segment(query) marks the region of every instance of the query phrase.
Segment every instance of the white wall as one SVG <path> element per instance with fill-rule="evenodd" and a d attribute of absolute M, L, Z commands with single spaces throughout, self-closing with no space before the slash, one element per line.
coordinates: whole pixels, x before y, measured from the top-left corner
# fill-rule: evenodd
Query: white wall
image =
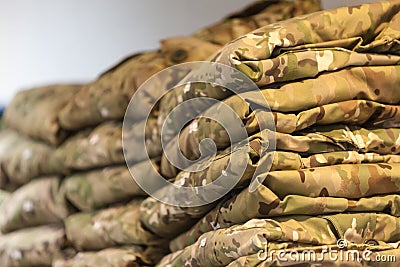
<path fill-rule="evenodd" d="M 86 81 L 93 79 L 101 72 L 128 54 L 139 51 L 157 47 L 159 39 L 176 35 L 186 35 L 204 26 L 216 21 L 223 16 L 244 6 L 252 1 L 246 0 L 92 0 L 0 0 L 0 105 L 7 103 L 14 93 L 18 90 L 45 83 L 59 82 Z M 324 7 L 329 8 L 366 2 L 374 2 L 374 0 L 335 1 L 331 0 L 323 0 Z"/>

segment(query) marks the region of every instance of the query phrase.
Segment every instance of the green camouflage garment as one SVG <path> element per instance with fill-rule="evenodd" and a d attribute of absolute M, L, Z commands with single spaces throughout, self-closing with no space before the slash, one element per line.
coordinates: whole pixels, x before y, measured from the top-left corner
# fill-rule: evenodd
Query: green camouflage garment
<path fill-rule="evenodd" d="M 67 131 L 63 130 L 60 125 L 58 119 L 58 115 L 61 110 L 79 90 L 82 85 L 51 85 L 18 92 L 16 95 L 8 105 L 3 116 L 3 121 L 5 125 L 18 131 L 32 138 L 47 142 L 52 145 L 59 145 L 67 136 Z"/>
<path fill-rule="evenodd" d="M 287 215 L 315 215 L 348 212 L 384 212 L 396 216 L 400 216 L 400 197 L 396 194 L 390 194 L 392 188 L 388 187 L 384 195 L 357 198 L 333 197 L 329 195 L 327 190 L 321 190 L 325 195 L 308 196 L 296 195 L 287 195 L 281 198 L 268 187 L 262 184 L 252 193 L 247 188 L 217 206 L 192 227 L 189 231 L 170 242 L 170 247 L 172 251 L 180 250 L 196 241 L 201 234 L 221 228 L 226 228 L 236 224 L 243 223 L 253 218 L 266 218 Z M 338 170 L 354 170 L 368 168 L 372 171 L 379 170 L 388 174 L 380 166 L 391 166 L 400 162 L 400 155 L 392 155 L 382 156 L 373 153 L 361 154 L 353 151 L 345 152 L 332 152 L 314 155 L 304 159 L 296 153 L 279 151 L 261 158 L 259 165 L 261 170 L 266 161 L 273 161 L 270 174 L 261 173 L 258 177 L 264 179 L 266 174 L 277 177 L 284 182 L 288 174 L 295 172 L 299 175 L 303 169 L 305 174 L 312 170 L 318 170 L 312 174 L 321 177 L 321 171 L 326 171 L 329 175 L 322 175 L 321 185 L 325 185 L 336 175 Z M 351 178 L 356 179 L 363 179 L 362 172 L 353 172 Z M 288 186 L 281 189 L 294 188 L 295 184 Z M 361 163 L 379 163 L 377 165 Z"/>
<path fill-rule="evenodd" d="M 33 178 L 41 176 L 58 174 L 63 172 L 62 162 L 51 162 L 55 149 L 43 143 L 42 143 L 28 139 L 14 131 L 7 129 L 3 129 L 0 133 L 0 188 L 11 190 L 30 181 Z"/>
<path fill-rule="evenodd" d="M 139 207 L 142 200 L 135 200 L 125 205 L 120 205 L 95 212 L 89 213 L 78 213 L 68 217 L 65 221 L 66 234 L 69 242 L 79 251 L 86 250 L 97 250 L 115 246 L 132 245 L 166 245 L 167 242 L 144 228 L 139 219 Z"/>
<path fill-rule="evenodd" d="M 29 228 L 7 234 L 8 235 L 0 235 L 0 266 L 21 267 L 36 267 L 51 266 L 53 259 L 57 258 L 62 253 L 61 251 L 66 245 L 65 235 L 63 227 L 55 225 L 57 226 L 44 226 L 33 228 Z"/>
<path fill-rule="evenodd" d="M 75 211 L 74 210 L 67 201 L 65 197 L 65 193 L 60 187 L 61 179 L 54 177 L 37 179 L 21 187 L 11 194 L 9 198 L 4 201 L 0 208 L 0 231 L 4 233 L 10 232 L 14 230 L 21 229 L 27 227 L 43 225 L 49 224 L 60 223 L 70 214 Z"/>
<path fill-rule="evenodd" d="M 246 9 L 238 13 L 232 15 L 221 22 L 196 32 L 194 36 L 198 38 L 222 45 L 226 45 L 233 40 L 240 37 L 249 32 L 263 26 L 280 21 L 320 10 L 320 0 L 295 0 L 293 1 L 266 1 L 258 2 Z M 219 99 L 223 99 L 227 97 L 227 93 L 220 90 L 216 90 L 212 85 L 200 83 L 201 84 L 192 84 L 188 91 L 186 86 L 180 86 L 171 90 L 160 100 L 158 125 L 160 129 L 166 118 L 177 105 L 183 101 L 198 96 L 208 96 Z M 206 104 L 201 107 L 196 107 L 196 109 L 203 110 L 209 106 Z"/>
<path fill-rule="evenodd" d="M 178 185 L 188 187 L 198 186 L 211 183 L 221 176 L 221 174 L 228 177 L 238 175 L 243 171 L 241 178 L 237 186 L 242 186 L 249 182 L 257 168 L 260 157 L 261 148 L 264 144 L 262 138 L 253 138 L 247 143 L 235 145 L 231 150 L 224 151 L 215 158 L 208 167 L 201 171 L 196 172 L 182 171 L 171 181 Z M 173 237 L 187 229 L 216 205 L 216 203 L 190 208 L 174 206 L 163 203 L 149 196 L 141 205 L 140 212 L 141 221 L 146 228 L 159 236 L 169 238 Z M 172 195 L 167 188 L 161 188 L 157 194 L 172 197 L 179 199 L 184 199 L 189 196 L 182 195 Z M 247 157 L 242 157 L 244 152 Z M 229 169 L 227 164 L 231 164 Z M 224 186 L 223 184 L 218 186 Z"/>
<path fill-rule="evenodd" d="M 203 234 L 194 244 L 180 251 L 168 256 L 156 266 L 166 266 L 226 266 L 240 257 L 254 255 L 260 250 L 264 249 L 266 245 L 275 242 L 287 243 L 294 242 L 304 245 L 315 245 L 319 246 L 324 245 L 336 245 L 339 239 L 347 240 L 353 244 L 358 244 L 363 245 L 369 241 L 374 241 L 381 250 L 395 247 L 389 244 L 396 242 L 400 239 L 399 226 L 400 222 L 399 218 L 385 214 L 365 213 L 355 213 L 353 214 L 339 214 L 319 217 L 303 216 L 294 216 L 271 219 L 254 219 L 249 221 L 242 225 L 238 225 L 225 229 L 221 229 Z"/>
<path fill-rule="evenodd" d="M 54 156 L 51 160 L 53 162 L 62 163 L 65 168 L 70 172 L 75 171 L 89 170 L 94 168 L 105 167 L 111 165 L 125 163 L 124 159 L 122 145 L 122 123 L 118 122 L 106 122 L 93 129 L 90 129 L 80 132 L 66 140 L 61 146 L 56 149 Z"/>
<path fill-rule="evenodd" d="M 397 89 L 400 85 L 400 65 L 398 66 L 374 66 L 349 68 L 337 72 L 322 74 L 316 78 L 286 84 L 277 89 L 265 89 L 261 91 L 266 101 L 258 99 L 260 95 L 250 92 L 245 94 L 233 96 L 225 100 L 225 104 L 232 108 L 242 121 L 249 135 L 259 131 L 258 122 L 256 118 L 256 113 L 267 118 L 273 115 L 276 131 L 280 133 L 292 133 L 314 125 L 321 125 L 343 123 L 368 127 L 382 128 L 399 127 L 400 117 L 398 112 L 400 108 L 396 104 L 400 102 L 400 94 Z M 225 129 L 218 122 L 204 118 L 197 118 L 188 126 L 184 128 L 180 134 L 179 143 L 183 154 L 190 159 L 195 159 L 200 156 L 198 147 L 201 140 L 205 138 L 212 138 L 219 149 L 223 149 L 230 144 L 230 140 Z M 161 172 L 165 175 L 169 175 L 164 169 L 167 163 L 166 159 L 162 160 Z M 252 103 L 258 104 L 259 108 L 253 111 L 248 107 Z M 238 123 L 236 118 L 232 118 L 232 124 Z M 272 114 L 269 114 L 268 108 L 272 109 Z M 304 99 L 297 96 L 303 95 Z"/>
<path fill-rule="evenodd" d="M 260 1 L 216 24 L 198 31 L 191 37 L 175 37 L 160 42 L 161 49 L 131 56 L 127 58 L 103 74 L 95 81 L 84 86 L 65 107 L 59 115 L 60 124 L 66 129 L 80 129 L 98 124 L 107 120 L 115 120 L 122 119 L 130 99 L 139 86 L 152 75 L 170 66 L 186 62 L 206 60 L 208 58 L 224 45 L 230 41 L 261 26 L 281 20 L 319 10 L 320 6 L 319 0 L 308 1 L 298 0 L 293 2 L 289 1 Z M 172 85 L 182 77 L 171 77 L 172 80 L 160 81 L 162 87 Z"/>
<path fill-rule="evenodd" d="M 345 8 L 321 12 L 268 26 L 235 41 L 216 57 L 217 62 L 228 63 L 244 72 L 263 88 L 263 93 L 275 117 L 277 154 L 268 157 L 261 157 L 260 164 L 265 160 L 273 160 L 272 172 L 257 175 L 262 184 L 252 193 L 247 189 L 221 203 L 188 232 L 171 242 L 171 249 L 176 252 L 167 256 L 158 266 L 224 266 L 241 257 L 254 260 L 254 254 L 261 248 L 259 241 L 253 241 L 257 236 L 264 237 L 268 244 L 286 247 L 291 243 L 310 245 L 335 245 L 338 238 L 344 238 L 354 245 L 367 242 L 369 224 L 383 233 L 380 237 L 372 236 L 379 244 L 376 250 L 395 250 L 398 245 L 390 244 L 399 240 L 395 235 L 398 219 L 389 215 L 399 216 L 398 181 L 398 160 L 400 133 L 397 123 L 398 85 L 398 36 L 395 32 L 400 0 L 351 8 Z M 366 212 L 358 214 L 329 215 L 329 226 L 319 229 L 317 221 L 311 224 L 310 229 L 302 230 L 310 239 L 304 240 L 299 239 L 298 226 L 291 240 L 286 232 L 275 227 L 269 233 L 257 235 L 249 232 L 258 230 L 251 226 L 241 239 L 225 228 L 255 218 L 266 218 L 284 215 L 297 215 L 294 220 L 304 221 L 298 215 L 319 215 L 342 212 Z M 184 129 L 179 140 L 173 140 L 175 144 L 179 143 L 183 153 L 191 159 L 199 157 L 198 146 L 200 140 L 212 137 L 220 150 L 229 145 L 229 141 L 223 129 L 216 123 L 200 119 Z M 252 135 L 259 130 L 253 113 L 262 111 L 249 111 L 249 105 L 235 96 L 226 100 L 240 115 L 248 132 Z M 332 225 L 335 230 L 331 232 L 335 238 L 334 242 L 327 243 L 329 235 L 320 233 Z M 172 172 L 169 163 L 163 158 L 160 172 L 168 174 Z M 359 23 L 355 32 L 352 27 L 338 28 L 344 25 L 357 25 L 350 20 L 363 21 L 362 13 L 365 18 L 365 24 Z M 363 221 L 363 217 L 369 217 L 363 230 L 357 228 L 357 221 Z M 286 238 L 266 238 L 275 231 Z M 238 266 L 256 266 L 261 262 L 242 261 L 247 264 Z M 335 24 L 319 28 L 320 21 Z M 228 231 L 226 238 L 218 236 L 221 231 Z M 326 62 L 324 58 L 331 53 L 333 60 Z M 249 99 L 262 106 L 261 99 Z M 278 38 L 285 32 L 291 32 L 287 37 Z M 288 262 L 281 266 L 293 266 L 295 262 Z M 347 62 L 339 59 L 347 53 Z M 391 215 L 367 213 L 368 212 L 383 212 Z M 340 32 L 342 40 L 332 35 Z M 306 217 L 314 221 L 319 217 Z M 379 228 L 375 221 L 382 221 Z M 245 247 L 254 245 L 254 250 Z M 211 92 L 212 97 L 219 92 Z M 385 239 L 392 234 L 393 239 Z"/>
<path fill-rule="evenodd" d="M 91 171 L 77 173 L 70 176 L 66 177 L 62 183 L 62 187 L 66 197 L 75 207 L 82 211 L 93 211 L 100 208 L 103 208 L 108 205 L 127 200 L 130 198 L 137 196 L 147 196 L 147 194 L 137 185 L 127 167 L 125 166 L 111 166 L 103 169 L 99 169 Z M 137 168 L 143 172 L 142 175 L 149 176 L 147 168 L 147 165 L 142 167 L 143 163 L 138 163 Z M 153 162 L 153 167 L 157 169 L 158 168 L 156 162 Z"/>
<path fill-rule="evenodd" d="M 319 74 L 327 72 L 336 72 L 341 69 L 357 66 L 375 66 L 398 65 L 400 59 L 399 55 L 397 35 L 395 29 L 399 19 L 397 12 L 400 7 L 397 1 L 392 1 L 357 7 L 341 8 L 330 11 L 323 11 L 272 24 L 265 26 L 237 39 L 219 51 L 213 61 L 231 66 L 243 72 L 255 82 L 259 87 L 269 89 L 280 87 L 284 83 L 293 82 L 300 79 L 318 78 Z M 163 125 L 166 116 L 172 109 L 185 100 L 201 96 L 207 96 L 219 99 L 227 98 L 232 93 L 224 88 L 216 87 L 210 84 L 193 84 L 189 89 L 185 87 L 175 91 L 175 96 L 165 102 L 160 113 L 159 128 Z M 334 87 L 339 86 L 347 81 L 331 79 L 331 83 L 318 83 L 312 86 L 314 91 L 325 90 L 327 85 Z M 198 106 L 190 106 L 194 110 L 203 110 L 209 107 L 206 101 L 202 101 Z M 372 89 L 377 95 L 380 91 L 387 90 L 382 87 L 376 87 Z M 291 94 L 286 97 L 286 102 L 299 94 L 294 94 L 291 90 Z M 307 99 L 307 98 L 290 101 L 294 105 Z M 276 105 L 268 102 L 271 109 L 275 111 Z M 349 80 L 352 85 L 360 82 L 355 80 Z M 304 110 L 300 105 L 297 110 Z M 312 99 L 322 93 L 318 92 Z M 171 117 L 172 124 L 176 118 Z M 374 82 L 379 84 L 379 79 Z M 364 98 L 360 94 L 358 98 Z"/>
<path fill-rule="evenodd" d="M 2 203 L 10 197 L 10 193 L 6 191 L 0 190 L 0 208 L 2 204 Z"/>

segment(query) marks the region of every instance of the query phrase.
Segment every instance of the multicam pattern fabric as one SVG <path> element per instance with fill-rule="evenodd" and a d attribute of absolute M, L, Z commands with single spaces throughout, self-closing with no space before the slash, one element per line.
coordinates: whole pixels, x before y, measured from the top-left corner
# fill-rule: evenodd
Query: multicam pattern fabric
<path fill-rule="evenodd" d="M 41 266 L 51 266 L 53 259 L 57 258 L 61 252 L 61 251 L 66 245 L 65 234 L 62 226 L 40 226 L 42 227 L 30 228 L 21 230 L 5 235 L 0 235 L 0 266 L 20 267 L 24 267 L 28 266 L 32 267 Z"/>
<path fill-rule="evenodd" d="M 258 166 L 258 162 L 261 156 L 261 148 L 264 144 L 262 138 L 254 138 L 247 144 L 240 144 L 232 149 L 232 151 L 226 150 L 215 158 L 208 167 L 201 171 L 196 172 L 182 171 L 174 178 L 174 183 L 178 185 L 189 187 L 204 185 L 215 181 L 222 175 L 228 177 L 238 175 L 242 172 L 241 178 L 236 186 L 240 187 L 249 182 Z M 141 205 L 140 212 L 140 217 L 143 225 L 152 232 L 160 236 L 170 238 L 178 234 L 195 223 L 196 219 L 198 219 L 208 212 L 216 203 L 190 208 L 174 206 L 163 203 L 149 196 Z M 168 188 L 161 188 L 157 195 L 170 195 Z M 174 195 L 169 197 L 184 198 L 187 196 L 181 195 Z M 248 157 L 242 157 L 243 153 Z"/>
<path fill-rule="evenodd" d="M 41 176 L 61 173 L 63 169 L 61 162 L 51 161 L 54 153 L 54 149 L 48 145 L 28 139 L 9 129 L 3 129 L 0 133 L 0 188 L 12 190 L 19 186 L 28 182 L 33 178 Z"/>
<path fill-rule="evenodd" d="M 400 95 L 396 89 L 399 85 L 399 76 L 400 66 L 369 66 L 351 68 L 332 73 L 323 74 L 314 79 L 310 79 L 286 84 L 277 89 L 266 89 L 261 91 L 265 99 L 259 99 L 259 94 L 250 92 L 242 95 L 235 95 L 224 101 L 238 115 L 250 135 L 258 131 L 258 122 L 255 115 L 267 118 L 273 115 L 276 131 L 282 133 L 292 133 L 316 124 L 323 124 L 345 123 L 351 125 L 357 125 L 369 127 L 381 127 L 386 128 L 399 127 L 398 104 L 400 100 Z M 222 125 L 215 121 L 204 118 L 199 118 L 192 121 L 190 125 L 182 130 L 179 140 L 183 154 L 187 157 L 193 159 L 199 156 L 198 148 L 200 141 L 207 137 L 213 139 L 219 149 L 229 145 L 229 137 Z M 250 104 L 256 104 L 259 108 L 255 110 L 250 110 Z M 167 121 L 167 127 L 174 129 L 173 125 Z M 230 123 L 239 123 L 235 117 Z M 300 99 L 298 95 L 305 96 Z"/>
<path fill-rule="evenodd" d="M 264 137 L 268 137 L 270 142 L 274 142 L 277 151 L 288 151 L 306 154 L 316 154 L 328 152 L 353 151 L 365 153 L 368 152 L 377 153 L 385 155 L 394 154 L 398 154 L 400 149 L 400 128 L 376 128 L 366 129 L 361 127 L 348 125 L 333 124 L 331 125 L 314 127 L 310 127 L 303 131 L 294 132 L 296 135 L 282 133 L 265 130 L 252 136 L 251 138 Z M 181 151 L 191 158 L 195 158 L 200 156 L 199 148 L 194 145 L 194 141 L 190 142 L 183 138 L 184 132 L 179 138 Z M 175 168 L 167 159 L 164 154 L 161 161 L 161 173 L 167 177 Z M 219 135 L 220 139 L 219 147 L 229 146 L 229 138 L 225 135 Z M 172 142 L 178 142 L 176 137 L 169 145 L 176 145 Z M 214 140 L 218 138 L 215 134 Z M 203 139 L 197 139 L 199 142 Z"/>
<path fill-rule="evenodd" d="M 4 113 L 3 120 L 5 125 L 33 138 L 41 140 L 53 145 L 59 145 L 67 136 L 67 132 L 62 129 L 58 121 L 58 115 L 60 111 L 80 88 L 80 85 L 49 85 L 51 86 L 40 87 L 20 92 L 12 99 Z"/>
<path fill-rule="evenodd" d="M 337 245 L 338 239 L 347 240 L 349 243 L 360 244 L 373 240 L 380 246 L 387 249 L 390 245 L 387 243 L 393 243 L 399 240 L 400 234 L 397 228 L 400 222 L 397 217 L 384 214 L 364 213 L 356 213 L 352 214 L 339 214 L 319 217 L 305 216 L 297 216 L 285 217 L 274 219 L 253 219 L 242 225 L 233 226 L 229 228 L 214 231 L 203 234 L 193 245 L 187 247 L 181 251 L 174 254 L 175 257 L 168 257 L 168 261 L 162 261 L 156 266 L 225 266 L 229 264 L 240 257 L 255 254 L 264 249 L 269 242 L 294 242 L 306 245 Z"/>
<path fill-rule="evenodd" d="M 193 37 L 177 37 L 161 41 L 161 51 L 151 51 L 130 56 L 102 75 L 95 81 L 83 87 L 60 113 L 59 119 L 62 126 L 67 129 L 80 129 L 98 124 L 107 120 L 115 120 L 123 118 L 130 99 L 141 84 L 154 74 L 170 66 L 185 62 L 206 60 L 228 42 L 252 30 L 276 21 L 319 10 L 320 6 L 319 0 L 308 1 L 298 0 L 294 1 L 281 1 L 277 2 L 261 1 L 254 4 L 243 11 L 235 14 L 219 23 L 198 31 Z M 162 87 L 174 86 L 174 81 L 178 81 L 181 77 L 171 77 L 172 80 L 160 81 Z"/>
<path fill-rule="evenodd" d="M 6 199 L 8 199 L 10 195 L 10 193 L 6 191 L 0 190 L 0 208 L 2 204 Z"/>
<path fill-rule="evenodd" d="M 247 188 L 230 199 L 220 204 L 205 216 L 198 222 L 190 230 L 171 241 L 170 246 L 170 250 L 175 251 L 180 250 L 187 246 L 192 245 L 202 234 L 213 231 L 217 229 L 230 227 L 236 224 L 244 223 L 253 218 L 270 218 L 279 216 L 294 215 L 318 215 L 335 213 L 354 212 L 378 212 L 387 213 L 396 217 L 400 216 L 400 199 L 398 194 L 389 194 L 382 196 L 376 196 L 357 199 L 352 199 L 324 196 L 313 197 L 294 195 L 288 195 L 281 199 L 272 191 L 264 185 L 260 185 L 254 192 L 250 192 Z"/>
<path fill-rule="evenodd" d="M 65 221 L 66 234 L 69 242 L 78 250 L 97 250 L 115 246 L 130 245 L 158 245 L 165 244 L 165 240 L 160 238 L 143 227 L 139 219 L 139 207 L 142 200 L 135 200 L 126 205 L 121 205 L 96 212 L 88 213 L 78 213 L 68 217 Z"/>
<path fill-rule="evenodd" d="M 126 166 L 111 166 L 103 169 L 86 172 L 77 173 L 64 179 L 62 187 L 66 197 L 75 207 L 82 211 L 93 211 L 107 206 L 107 205 L 116 203 L 127 200 L 133 197 L 142 196 L 146 196 L 146 194 L 135 182 Z M 144 164 L 140 162 L 137 166 L 138 169 L 143 171 L 142 175 L 149 175 L 145 167 L 140 167 Z M 157 164 L 155 161 L 153 165 L 157 169 Z"/>
<path fill-rule="evenodd" d="M 12 194 L 0 207 L 0 230 L 4 233 L 23 228 L 48 224 L 61 223 L 68 215 L 74 211 L 72 207 L 66 201 L 64 193 L 60 188 L 60 179 L 56 177 L 50 177 L 35 180 L 21 187 Z"/>
<path fill-rule="evenodd" d="M 99 167 L 103 167 L 111 165 L 124 163 L 124 159 L 122 145 L 122 124 L 119 122 L 106 122 L 91 130 L 92 129 L 80 132 L 67 140 L 59 147 L 57 149 L 51 161 L 58 162 L 62 162 L 63 166 L 69 171 L 88 170 Z"/>
<path fill-rule="evenodd" d="M 57 149 L 37 148 L 38 159 L 24 160 L 22 147 L 3 144 L 0 139 L 1 182 L 21 184 L 39 176 L 61 173 L 68 176 L 62 181 L 58 178 L 38 178 L 9 195 L 0 207 L 0 228 L 6 232 L 24 227 L 61 222 L 64 218 L 65 232 L 61 226 L 45 226 L 20 230 L 0 236 L 0 266 L 7 266 L 107 266 L 228 266 L 232 267 L 301 266 L 397 266 L 400 259 L 400 134 L 399 119 L 400 87 L 399 0 L 320 12 L 276 23 L 269 23 L 319 9 L 319 1 L 280 1 L 259 3 L 189 37 L 178 37 L 162 41 L 161 50 L 131 56 L 79 91 L 57 116 L 62 126 L 71 131 L 96 125 L 68 139 Z M 218 201 L 199 207 L 170 206 L 145 195 L 133 181 L 124 162 L 121 138 L 121 118 L 131 95 L 151 74 L 174 64 L 206 58 L 236 37 L 234 41 L 220 50 L 211 60 L 238 68 L 260 86 L 264 100 L 247 93 L 244 100 L 224 90 L 211 84 L 194 84 L 169 92 L 153 111 L 149 120 L 135 125 L 128 133 L 134 137 L 145 134 L 148 152 L 163 176 L 176 185 L 191 187 L 209 184 L 222 175 L 234 178 L 237 174 L 236 167 L 245 167 L 236 188 Z M 236 139 L 232 148 L 227 148 L 231 143 L 221 125 L 211 120 L 196 119 L 177 136 L 173 132 L 169 146 L 180 146 L 183 154 L 193 160 L 199 157 L 198 144 L 205 138 L 213 138 L 218 149 L 217 155 L 208 167 L 198 172 L 181 171 L 167 161 L 166 154 L 160 159 L 160 126 L 166 114 L 182 101 L 201 96 L 207 96 L 221 100 L 237 112 L 249 136 L 247 144 Z M 326 249 L 349 251 L 371 251 L 370 257 L 374 260 L 380 255 L 395 256 L 395 262 L 381 262 L 332 260 L 325 255 L 322 259 L 293 261 L 292 252 L 312 251 L 319 253 Z M 146 156 L 139 152 L 128 159 L 129 166 L 142 164 Z M 178 75 L 160 82 L 160 88 L 173 85 L 182 78 Z M 257 123 L 272 123 L 265 120 L 272 117 L 276 131 L 260 129 Z M 288 254 L 284 259 L 265 253 L 279 248 Z M 184 195 L 169 195 L 169 189 L 161 188 L 158 194 L 184 199 Z M 209 108 L 205 103 L 190 107 L 201 112 Z M 276 145 L 276 151 L 262 151 L 271 141 Z M 154 95 L 150 94 L 143 97 L 143 105 L 147 105 Z M 196 171 L 208 162 L 207 158 L 194 166 Z M 83 212 L 70 215 L 72 206 Z M 143 168 L 143 177 L 149 178 L 147 169 Z M 145 122 L 146 133 L 138 132 Z M 338 246 L 341 241 L 346 242 L 346 248 Z M 9 160 L 15 147 L 18 153 Z M 48 160 L 48 165 L 40 165 L 41 160 Z M 172 253 L 166 256 L 168 243 Z M 259 186 L 249 182 L 254 177 Z M 250 103 L 258 107 L 253 110 L 249 109 Z M 134 139 L 128 146 L 137 147 Z M 268 25 L 243 36 L 246 32 Z"/>
<path fill-rule="evenodd" d="M 399 63 L 399 43 L 396 31 L 400 18 L 398 14 L 400 7 L 399 1 L 388 1 L 353 7 L 345 7 L 332 10 L 318 12 L 262 27 L 236 40 L 218 53 L 214 60 L 228 63 L 242 71 L 259 85 L 263 86 L 273 83 L 291 81 L 298 79 L 314 77 L 321 72 L 334 71 L 350 66 L 375 65 L 394 65 Z"/>
<path fill-rule="evenodd" d="M 272 114 L 277 132 L 274 133 L 277 152 L 261 155 L 256 179 L 261 184 L 252 191 L 248 188 L 232 192 L 231 196 L 219 203 L 187 232 L 180 235 L 170 243 L 171 254 L 166 256 L 157 266 L 259 266 L 398 266 L 394 263 L 336 262 L 324 258 L 322 262 L 310 261 L 281 261 L 275 257 L 259 260 L 257 253 L 266 248 L 282 248 L 288 252 L 309 249 L 319 252 L 324 247 L 338 248 L 337 243 L 341 238 L 350 244 L 348 249 L 364 250 L 371 249 L 373 258 L 380 252 L 397 255 L 399 238 L 395 230 L 399 213 L 398 174 L 400 136 L 397 111 L 400 100 L 397 90 L 400 51 L 398 30 L 400 1 L 391 1 L 315 13 L 263 27 L 234 41 L 219 52 L 212 60 L 232 66 L 243 72 L 261 87 L 265 99 L 258 99 L 247 93 L 244 101 L 238 96 L 229 97 L 229 91 L 210 85 L 191 84 L 184 93 L 178 90 L 160 111 L 162 117 L 163 110 L 171 110 L 178 104 L 190 98 L 205 96 L 221 99 L 236 111 L 248 133 L 259 137 L 256 114 Z M 210 137 L 221 150 L 231 144 L 224 128 L 216 122 L 199 117 L 183 130 L 178 137 L 172 139 L 171 144 L 179 144 L 183 154 L 190 159 L 199 158 L 199 141 Z M 160 170 L 168 174 L 171 167 L 164 154 Z M 271 171 L 262 173 L 263 165 L 272 161 Z M 202 103 L 191 108 L 204 111 L 208 106 Z M 266 232 L 257 230 L 258 225 L 270 226 Z M 259 109 L 249 110 L 250 103 L 258 105 Z"/>

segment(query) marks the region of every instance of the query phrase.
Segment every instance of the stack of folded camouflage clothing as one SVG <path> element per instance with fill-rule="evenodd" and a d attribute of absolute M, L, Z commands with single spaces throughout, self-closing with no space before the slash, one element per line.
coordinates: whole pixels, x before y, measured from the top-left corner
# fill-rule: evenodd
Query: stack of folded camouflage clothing
<path fill-rule="evenodd" d="M 166 177 L 176 177 L 175 181 L 181 185 L 196 186 L 208 184 L 220 176 L 235 177 L 235 173 L 226 167 L 231 160 L 234 166 L 244 161 L 247 165 L 237 189 L 221 201 L 194 208 L 171 206 L 151 198 L 145 199 L 140 208 L 140 218 L 145 227 L 158 236 L 169 239 L 172 253 L 159 262 L 156 266 L 399 266 L 400 246 L 399 218 L 400 144 L 400 75 L 400 0 L 384 2 L 320 12 L 265 26 L 237 39 L 219 51 L 212 61 L 226 64 L 243 72 L 261 88 L 265 102 L 249 94 L 230 96 L 230 92 L 212 84 L 174 90 L 160 106 L 160 116 L 164 118 L 184 99 L 198 96 L 217 96 L 238 115 L 241 123 L 251 137 L 247 143 L 248 159 L 239 159 L 234 155 L 240 148 L 240 142 L 234 151 L 224 151 L 231 141 L 222 125 L 205 117 L 196 118 L 174 138 L 170 144 L 179 144 L 183 154 L 191 160 L 200 157 L 199 145 L 204 138 L 212 138 L 221 153 L 205 171 L 192 174 L 180 172 L 162 155 L 160 172 Z M 276 133 L 265 130 L 274 140 L 265 139 L 257 124 L 257 114 L 272 114 Z M 254 190 L 246 188 L 254 174 L 259 184 Z M 261 150 L 272 140 L 276 146 L 276 152 Z M 357 258 L 342 256 L 346 252 L 359 253 Z M 208 105 L 190 108 L 201 110 Z M 315 257 L 310 256 L 310 251 L 317 253 Z M 334 255 L 325 252 L 336 251 Z"/>
<path fill-rule="evenodd" d="M 170 252 L 168 245 L 171 236 L 160 236 L 147 227 L 140 214 L 146 194 L 134 182 L 125 163 L 122 145 L 122 120 L 129 100 L 139 86 L 154 73 L 178 63 L 207 59 L 230 41 L 262 26 L 281 20 L 319 10 L 319 1 L 262 1 L 225 19 L 221 22 L 199 31 L 190 37 L 177 37 L 161 41 L 161 49 L 131 56 L 100 76 L 95 82 L 82 85 L 54 85 L 36 88 L 18 93 L 7 108 L 4 117 L 4 128 L 0 133 L 0 190 L 0 216 L 0 266 L 120 266 L 154 266 L 162 257 Z M 162 151 L 157 124 L 158 109 L 154 111 L 150 118 L 141 123 L 147 123 L 148 149 L 155 168 L 159 168 Z M 128 159 L 130 164 L 140 165 L 145 156 L 141 152 Z M 160 81 L 163 86 L 171 85 L 183 78 L 184 74 Z M 133 136 L 137 135 L 136 125 L 128 132 Z M 185 219 L 181 222 L 188 229 Z M 148 174 L 143 167 L 143 176 Z M 216 163 L 214 168 L 222 168 Z"/>

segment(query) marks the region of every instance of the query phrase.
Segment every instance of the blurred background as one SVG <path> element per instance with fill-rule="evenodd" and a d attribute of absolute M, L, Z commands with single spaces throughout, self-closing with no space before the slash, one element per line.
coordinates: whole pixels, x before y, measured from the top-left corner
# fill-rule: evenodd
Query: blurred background
<path fill-rule="evenodd" d="M 140 51 L 157 48 L 159 40 L 167 37 L 190 34 L 197 29 L 217 21 L 224 16 L 249 4 L 253 0 L 148 0 L 144 1 L 134 0 L 0 0 L 0 107 L 6 105 L 16 91 L 43 84 L 58 82 L 80 82 L 89 81 L 96 78 L 98 74 L 129 54 Z M 322 0 L 325 9 L 371 2 L 377 2 L 377 0 Z"/>

